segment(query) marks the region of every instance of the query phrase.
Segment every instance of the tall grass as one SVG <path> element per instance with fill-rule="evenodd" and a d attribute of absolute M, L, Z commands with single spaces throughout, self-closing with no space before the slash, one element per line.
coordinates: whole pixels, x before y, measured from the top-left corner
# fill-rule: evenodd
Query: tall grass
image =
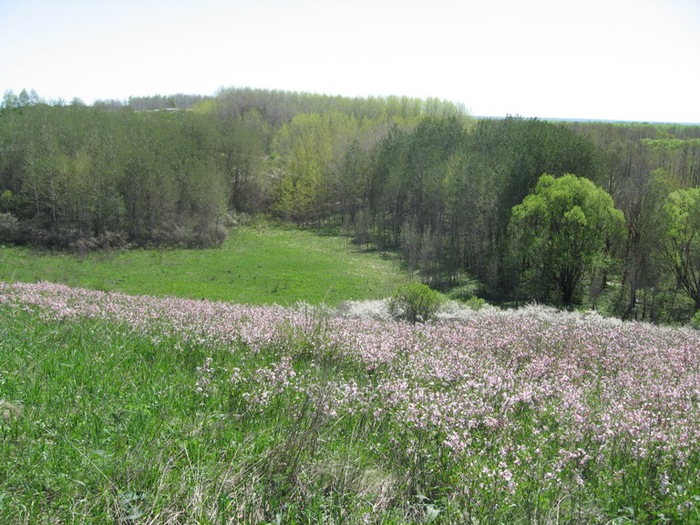
<path fill-rule="evenodd" d="M 698 440 L 700 432 L 700 334 L 696 331 L 655 327 L 536 308 L 507 312 L 487 308 L 451 319 L 421 324 L 342 317 L 329 310 L 259 307 L 103 293 L 46 284 L 0 286 L 0 523 L 700 523 Z"/>

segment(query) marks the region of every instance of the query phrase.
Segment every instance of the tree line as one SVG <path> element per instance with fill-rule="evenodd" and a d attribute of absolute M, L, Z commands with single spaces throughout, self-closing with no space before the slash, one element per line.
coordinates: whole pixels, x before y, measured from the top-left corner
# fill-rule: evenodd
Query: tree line
<path fill-rule="evenodd" d="M 365 99 L 250 89 L 222 89 L 215 97 L 157 96 L 94 103 L 47 104 L 32 92 L 16 97 L 6 94 L 0 114 L 0 235 L 6 241 L 82 249 L 120 245 L 210 246 L 222 242 L 235 214 L 266 214 L 309 227 L 342 230 L 366 248 L 399 252 L 407 266 L 435 287 L 453 287 L 469 281 L 477 284 L 473 291 L 492 300 L 515 303 L 532 301 L 595 307 L 623 317 L 664 321 L 680 319 L 700 308 L 700 137 L 700 126 L 590 123 L 554 123 L 531 118 L 474 119 L 460 106 L 446 101 L 394 97 Z"/>

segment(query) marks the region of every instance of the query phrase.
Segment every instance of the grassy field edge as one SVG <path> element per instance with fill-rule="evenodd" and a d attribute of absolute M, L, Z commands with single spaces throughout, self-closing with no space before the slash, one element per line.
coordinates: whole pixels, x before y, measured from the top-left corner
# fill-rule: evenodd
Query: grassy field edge
<path fill-rule="evenodd" d="M 34 282 L 45 281 L 105 291 L 117 291 L 139 295 L 172 296 L 253 304 L 273 304 L 290 305 L 300 302 L 336 306 L 343 301 L 387 298 L 396 286 L 408 278 L 396 262 L 376 253 L 360 252 L 347 238 L 316 235 L 308 231 L 277 227 L 266 223 L 234 227 L 221 248 L 195 250 L 173 249 L 139 249 L 130 251 L 120 250 L 89 253 L 81 257 L 71 254 L 40 251 L 19 247 L 3 247 L 0 251 L 0 280 L 8 282 Z"/>

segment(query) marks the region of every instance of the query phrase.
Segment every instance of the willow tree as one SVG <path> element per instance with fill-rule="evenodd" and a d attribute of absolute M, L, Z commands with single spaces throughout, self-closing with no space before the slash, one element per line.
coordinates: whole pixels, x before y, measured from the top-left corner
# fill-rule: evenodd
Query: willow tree
<path fill-rule="evenodd" d="M 695 311 L 700 310 L 700 188 L 688 188 L 671 193 L 663 209 L 664 224 L 666 232 L 665 243 L 665 253 L 666 259 L 678 282 L 683 289 L 693 301 Z"/>
<path fill-rule="evenodd" d="M 587 179 L 568 174 L 558 178 L 546 174 L 541 176 L 533 192 L 512 209 L 510 229 L 525 289 L 536 298 L 548 298 L 555 294 L 565 306 L 572 305 L 582 279 L 605 257 L 612 240 L 623 237 L 625 225 L 622 212 L 616 209 L 610 195 Z"/>

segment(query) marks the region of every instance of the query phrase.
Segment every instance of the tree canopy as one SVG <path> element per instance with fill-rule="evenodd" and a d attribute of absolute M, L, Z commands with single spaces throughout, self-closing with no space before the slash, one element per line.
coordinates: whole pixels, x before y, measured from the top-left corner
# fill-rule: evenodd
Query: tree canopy
<path fill-rule="evenodd" d="M 610 195 L 587 179 L 568 174 L 558 178 L 546 174 L 541 176 L 533 192 L 512 209 L 511 227 L 525 280 L 525 285 L 546 299 L 554 291 L 564 305 L 570 305 L 574 302 L 576 290 L 585 274 L 591 271 L 595 264 L 600 264 L 613 239 L 622 237 L 624 230 L 624 218 L 622 212 L 616 209 Z"/>
<path fill-rule="evenodd" d="M 697 299 L 695 240 L 678 209 L 689 209 L 688 196 L 668 196 L 700 186 L 700 126 L 555 122 L 526 118 L 476 119 L 460 106 L 446 101 L 400 97 L 352 98 L 270 90 L 230 88 L 209 97 L 186 95 L 135 97 L 125 101 L 99 101 L 90 107 L 79 101 L 44 101 L 35 91 L 7 92 L 0 103 L 0 241 L 62 248 L 149 245 L 213 246 L 220 242 L 238 214 L 265 214 L 303 226 L 345 233 L 365 249 L 394 250 L 417 277 L 436 288 L 448 288 L 468 281 L 480 296 L 496 301 L 539 300 L 597 305 L 599 297 L 607 311 L 624 317 L 656 321 L 683 319 Z M 622 243 L 594 217 L 597 208 L 584 179 L 606 192 L 624 216 L 626 237 Z M 555 199 L 537 195 L 536 187 L 551 193 L 565 182 L 570 185 Z M 548 218 L 538 208 L 560 206 Z M 576 184 L 565 174 L 576 174 Z"/>
<path fill-rule="evenodd" d="M 700 310 L 700 188 L 688 188 L 672 192 L 663 208 L 666 231 L 665 242 L 665 256 L 681 287 L 693 301 L 695 311 Z"/>

